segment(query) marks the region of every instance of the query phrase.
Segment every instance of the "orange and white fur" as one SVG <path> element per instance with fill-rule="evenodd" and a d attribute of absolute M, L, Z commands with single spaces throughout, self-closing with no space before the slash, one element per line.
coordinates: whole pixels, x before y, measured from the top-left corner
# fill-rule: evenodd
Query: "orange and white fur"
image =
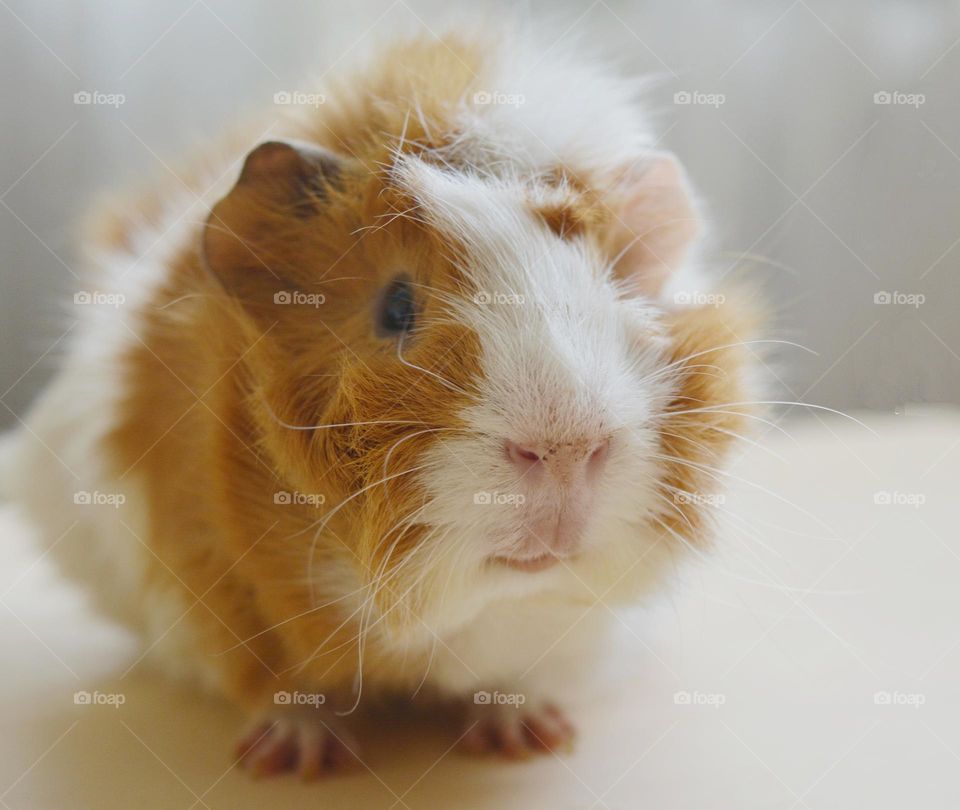
<path fill-rule="evenodd" d="M 254 726 L 239 748 L 247 767 L 266 774 L 295 768 L 308 777 L 346 764 L 361 753 L 350 733 L 350 711 L 387 695 L 461 706 L 465 748 L 513 755 L 568 746 L 573 728 L 553 699 L 556 675 L 589 674 L 602 654 L 609 611 L 590 607 L 638 602 L 663 583 L 676 559 L 709 541 L 708 499 L 729 444 L 741 429 L 747 359 L 742 342 L 753 321 L 730 297 L 724 306 L 680 307 L 666 292 L 695 256 L 699 224 L 683 172 L 672 157 L 655 148 L 635 96 L 636 85 L 591 60 L 530 48 L 508 37 L 452 36 L 407 40 L 322 89 L 326 103 L 301 109 L 276 107 L 181 171 L 181 181 L 120 200 L 99 214 L 84 244 L 90 290 L 121 296 L 122 304 L 83 306 L 59 375 L 31 411 L 13 449 L 9 487 L 69 573 L 88 582 L 99 607 L 142 632 L 147 657 L 168 671 L 193 677 L 247 710 Z"/>

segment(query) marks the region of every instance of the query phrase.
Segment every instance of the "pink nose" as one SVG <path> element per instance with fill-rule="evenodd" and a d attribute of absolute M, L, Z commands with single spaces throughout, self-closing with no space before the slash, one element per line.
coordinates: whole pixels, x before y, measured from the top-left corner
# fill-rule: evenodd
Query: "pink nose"
<path fill-rule="evenodd" d="M 544 443 L 521 444 L 508 440 L 505 445 L 506 455 L 522 474 L 535 476 L 543 472 L 547 472 L 562 481 L 572 483 L 579 480 L 589 480 L 595 478 L 603 468 L 609 451 L 609 439 L 554 444 Z"/>

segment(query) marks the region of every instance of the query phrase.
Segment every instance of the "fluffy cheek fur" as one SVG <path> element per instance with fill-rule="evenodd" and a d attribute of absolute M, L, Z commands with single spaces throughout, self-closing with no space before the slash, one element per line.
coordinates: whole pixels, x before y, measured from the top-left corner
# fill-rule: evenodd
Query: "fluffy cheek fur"
<path fill-rule="evenodd" d="M 361 584 L 359 622 L 362 634 L 374 633 L 380 640 L 409 643 L 422 627 L 419 617 L 428 611 L 429 596 L 443 586 L 438 580 L 457 567 L 450 562 L 458 547 L 441 527 L 430 525 L 422 518 L 428 499 L 419 476 L 432 449 L 445 447 L 445 439 L 461 434 L 466 427 L 457 414 L 473 401 L 480 373 L 478 341 L 471 329 L 453 324 L 437 324 L 398 346 L 397 355 L 371 356 L 346 362 L 334 393 L 317 422 L 334 427 L 292 437 L 283 432 L 284 440 L 299 443 L 286 449 L 290 465 L 314 471 L 315 482 L 304 484 L 326 492 L 327 507 L 314 530 L 324 545 L 342 544 Z M 452 454 L 446 456 L 448 466 L 458 462 Z"/>
<path fill-rule="evenodd" d="M 679 375 L 676 393 L 664 415 L 659 432 L 659 456 L 661 467 L 657 485 L 664 497 L 663 511 L 654 521 L 667 535 L 678 543 L 701 546 L 709 539 L 713 513 L 708 496 L 722 488 L 725 477 L 721 468 L 727 460 L 730 449 L 747 430 L 753 409 L 750 373 L 754 358 L 747 343 L 756 333 L 759 314 L 747 301 L 732 296 L 724 306 L 685 310 L 673 314 L 667 322 L 671 337 L 671 363 L 675 364 Z"/>

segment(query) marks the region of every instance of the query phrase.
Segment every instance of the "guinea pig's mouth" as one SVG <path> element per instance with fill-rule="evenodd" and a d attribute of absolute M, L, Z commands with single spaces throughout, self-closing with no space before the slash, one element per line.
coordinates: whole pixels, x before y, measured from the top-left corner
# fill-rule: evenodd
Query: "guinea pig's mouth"
<path fill-rule="evenodd" d="M 531 573 L 546 570 L 558 564 L 561 560 L 560 556 L 550 553 L 546 553 L 533 557 L 527 557 L 523 558 L 504 556 L 495 556 L 491 559 L 496 563 L 518 571 Z"/>
<path fill-rule="evenodd" d="M 512 553 L 504 552 L 494 554 L 491 559 L 495 563 L 518 571 L 532 573 L 546 570 L 573 557 L 582 546 L 586 518 L 580 513 L 560 514 L 548 513 L 526 525 L 521 533 L 521 540 Z"/>

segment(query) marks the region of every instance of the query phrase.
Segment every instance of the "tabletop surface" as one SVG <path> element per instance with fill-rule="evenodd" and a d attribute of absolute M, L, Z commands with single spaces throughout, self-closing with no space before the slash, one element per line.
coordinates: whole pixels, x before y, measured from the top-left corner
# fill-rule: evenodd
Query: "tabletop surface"
<path fill-rule="evenodd" d="M 863 424 L 833 416 L 796 418 L 766 432 L 736 463 L 723 511 L 723 535 L 714 552 L 681 572 L 670 596 L 618 616 L 618 655 L 599 668 L 597 684 L 570 708 L 580 733 L 574 753 L 516 764 L 472 759 L 451 751 L 447 730 L 393 718 L 366 730 L 366 771 L 307 785 L 292 777 L 254 782 L 232 765 L 229 753 L 243 720 L 233 709 L 163 680 L 138 665 L 136 641 L 90 613 L 80 592 L 62 581 L 31 541 L 31 531 L 7 505 L 0 511 L 0 808 L 50 810 L 69 808 L 431 808 L 574 808 L 737 809 L 954 808 L 960 806 L 960 571 L 956 484 L 960 477 L 960 412 L 920 408 L 897 416 L 857 415 Z M 123 696 L 123 705 L 76 705 L 77 691 Z"/>

